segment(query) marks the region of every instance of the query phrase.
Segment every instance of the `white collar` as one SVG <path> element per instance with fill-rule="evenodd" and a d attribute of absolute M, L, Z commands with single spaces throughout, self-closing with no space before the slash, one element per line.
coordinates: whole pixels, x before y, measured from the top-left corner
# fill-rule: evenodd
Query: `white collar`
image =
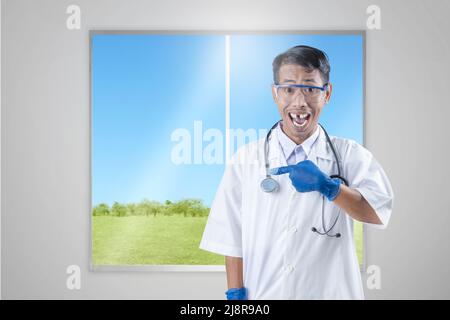
<path fill-rule="evenodd" d="M 279 142 L 286 159 L 288 159 L 297 147 L 301 146 L 307 157 L 309 156 L 312 146 L 317 139 L 320 132 L 318 124 L 312 135 L 309 137 L 299 145 L 298 145 L 292 140 L 288 137 L 282 129 L 282 121 L 280 121 L 277 126 Z"/>
<path fill-rule="evenodd" d="M 319 128 L 318 133 L 317 141 L 312 145 L 308 155 L 308 159 L 316 163 L 317 163 L 316 158 L 321 158 L 331 160 L 333 159 L 333 155 L 331 150 L 328 145 L 325 134 L 322 128 Z M 272 160 L 279 157 L 279 163 L 287 163 L 285 158 L 279 142 L 279 134 L 278 130 L 273 130 L 269 140 L 269 145 L 268 160 Z"/>

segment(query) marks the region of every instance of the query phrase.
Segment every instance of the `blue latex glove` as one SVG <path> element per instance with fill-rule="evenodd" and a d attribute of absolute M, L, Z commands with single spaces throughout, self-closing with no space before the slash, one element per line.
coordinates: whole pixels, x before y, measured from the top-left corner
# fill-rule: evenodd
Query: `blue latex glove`
<path fill-rule="evenodd" d="M 247 291 L 245 287 L 240 287 L 242 288 L 231 288 L 225 292 L 227 296 L 227 300 L 247 300 Z"/>
<path fill-rule="evenodd" d="M 317 191 L 323 194 L 328 200 L 332 201 L 339 195 L 341 180 L 337 178 L 331 178 L 320 170 L 313 162 L 309 160 L 299 162 L 295 165 L 290 165 L 271 169 L 269 174 L 278 175 L 288 173 L 293 185 L 298 192 L 306 192 Z"/>

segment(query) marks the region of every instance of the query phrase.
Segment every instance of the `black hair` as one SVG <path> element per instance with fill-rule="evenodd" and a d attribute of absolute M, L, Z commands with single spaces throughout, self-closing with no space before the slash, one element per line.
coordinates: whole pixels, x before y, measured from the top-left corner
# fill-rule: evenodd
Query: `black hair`
<path fill-rule="evenodd" d="M 273 68 L 273 79 L 275 84 L 279 84 L 279 70 L 282 65 L 289 64 L 299 65 L 312 71 L 312 70 L 316 69 L 320 72 L 322 79 L 324 83 L 328 83 L 329 79 L 330 67 L 328 59 L 326 53 L 316 48 L 308 46 L 303 45 L 299 45 L 291 48 L 275 57 L 272 64 Z"/>

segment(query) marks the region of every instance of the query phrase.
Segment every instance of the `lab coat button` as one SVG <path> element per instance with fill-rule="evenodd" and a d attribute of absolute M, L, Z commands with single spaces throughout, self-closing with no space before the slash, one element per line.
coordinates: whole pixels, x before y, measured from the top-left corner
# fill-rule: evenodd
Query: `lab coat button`
<path fill-rule="evenodd" d="M 284 269 L 286 273 L 290 273 L 294 270 L 294 266 L 292 265 L 288 265 L 284 267 Z"/>

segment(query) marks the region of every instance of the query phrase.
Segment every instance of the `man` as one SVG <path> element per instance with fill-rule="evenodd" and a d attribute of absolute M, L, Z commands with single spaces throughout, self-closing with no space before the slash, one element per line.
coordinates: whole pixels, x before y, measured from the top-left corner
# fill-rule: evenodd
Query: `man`
<path fill-rule="evenodd" d="M 393 191 L 384 171 L 368 150 L 352 140 L 327 136 L 326 132 L 317 124 L 323 108 L 330 100 L 333 86 L 329 81 L 330 66 L 326 54 L 320 50 L 307 46 L 296 46 L 277 56 L 273 62 L 274 83 L 272 93 L 282 119 L 272 131 L 267 142 L 264 138 L 246 145 L 238 150 L 227 166 L 214 200 L 199 248 L 226 256 L 226 265 L 228 288 L 227 299 L 364 299 L 363 288 L 353 240 L 353 219 L 374 227 L 385 228 L 390 218 L 393 202 Z M 266 166 L 266 161 L 277 187 L 273 193 L 261 189 L 261 181 L 269 176 Z M 343 179 L 334 178 L 339 173 Z"/>

